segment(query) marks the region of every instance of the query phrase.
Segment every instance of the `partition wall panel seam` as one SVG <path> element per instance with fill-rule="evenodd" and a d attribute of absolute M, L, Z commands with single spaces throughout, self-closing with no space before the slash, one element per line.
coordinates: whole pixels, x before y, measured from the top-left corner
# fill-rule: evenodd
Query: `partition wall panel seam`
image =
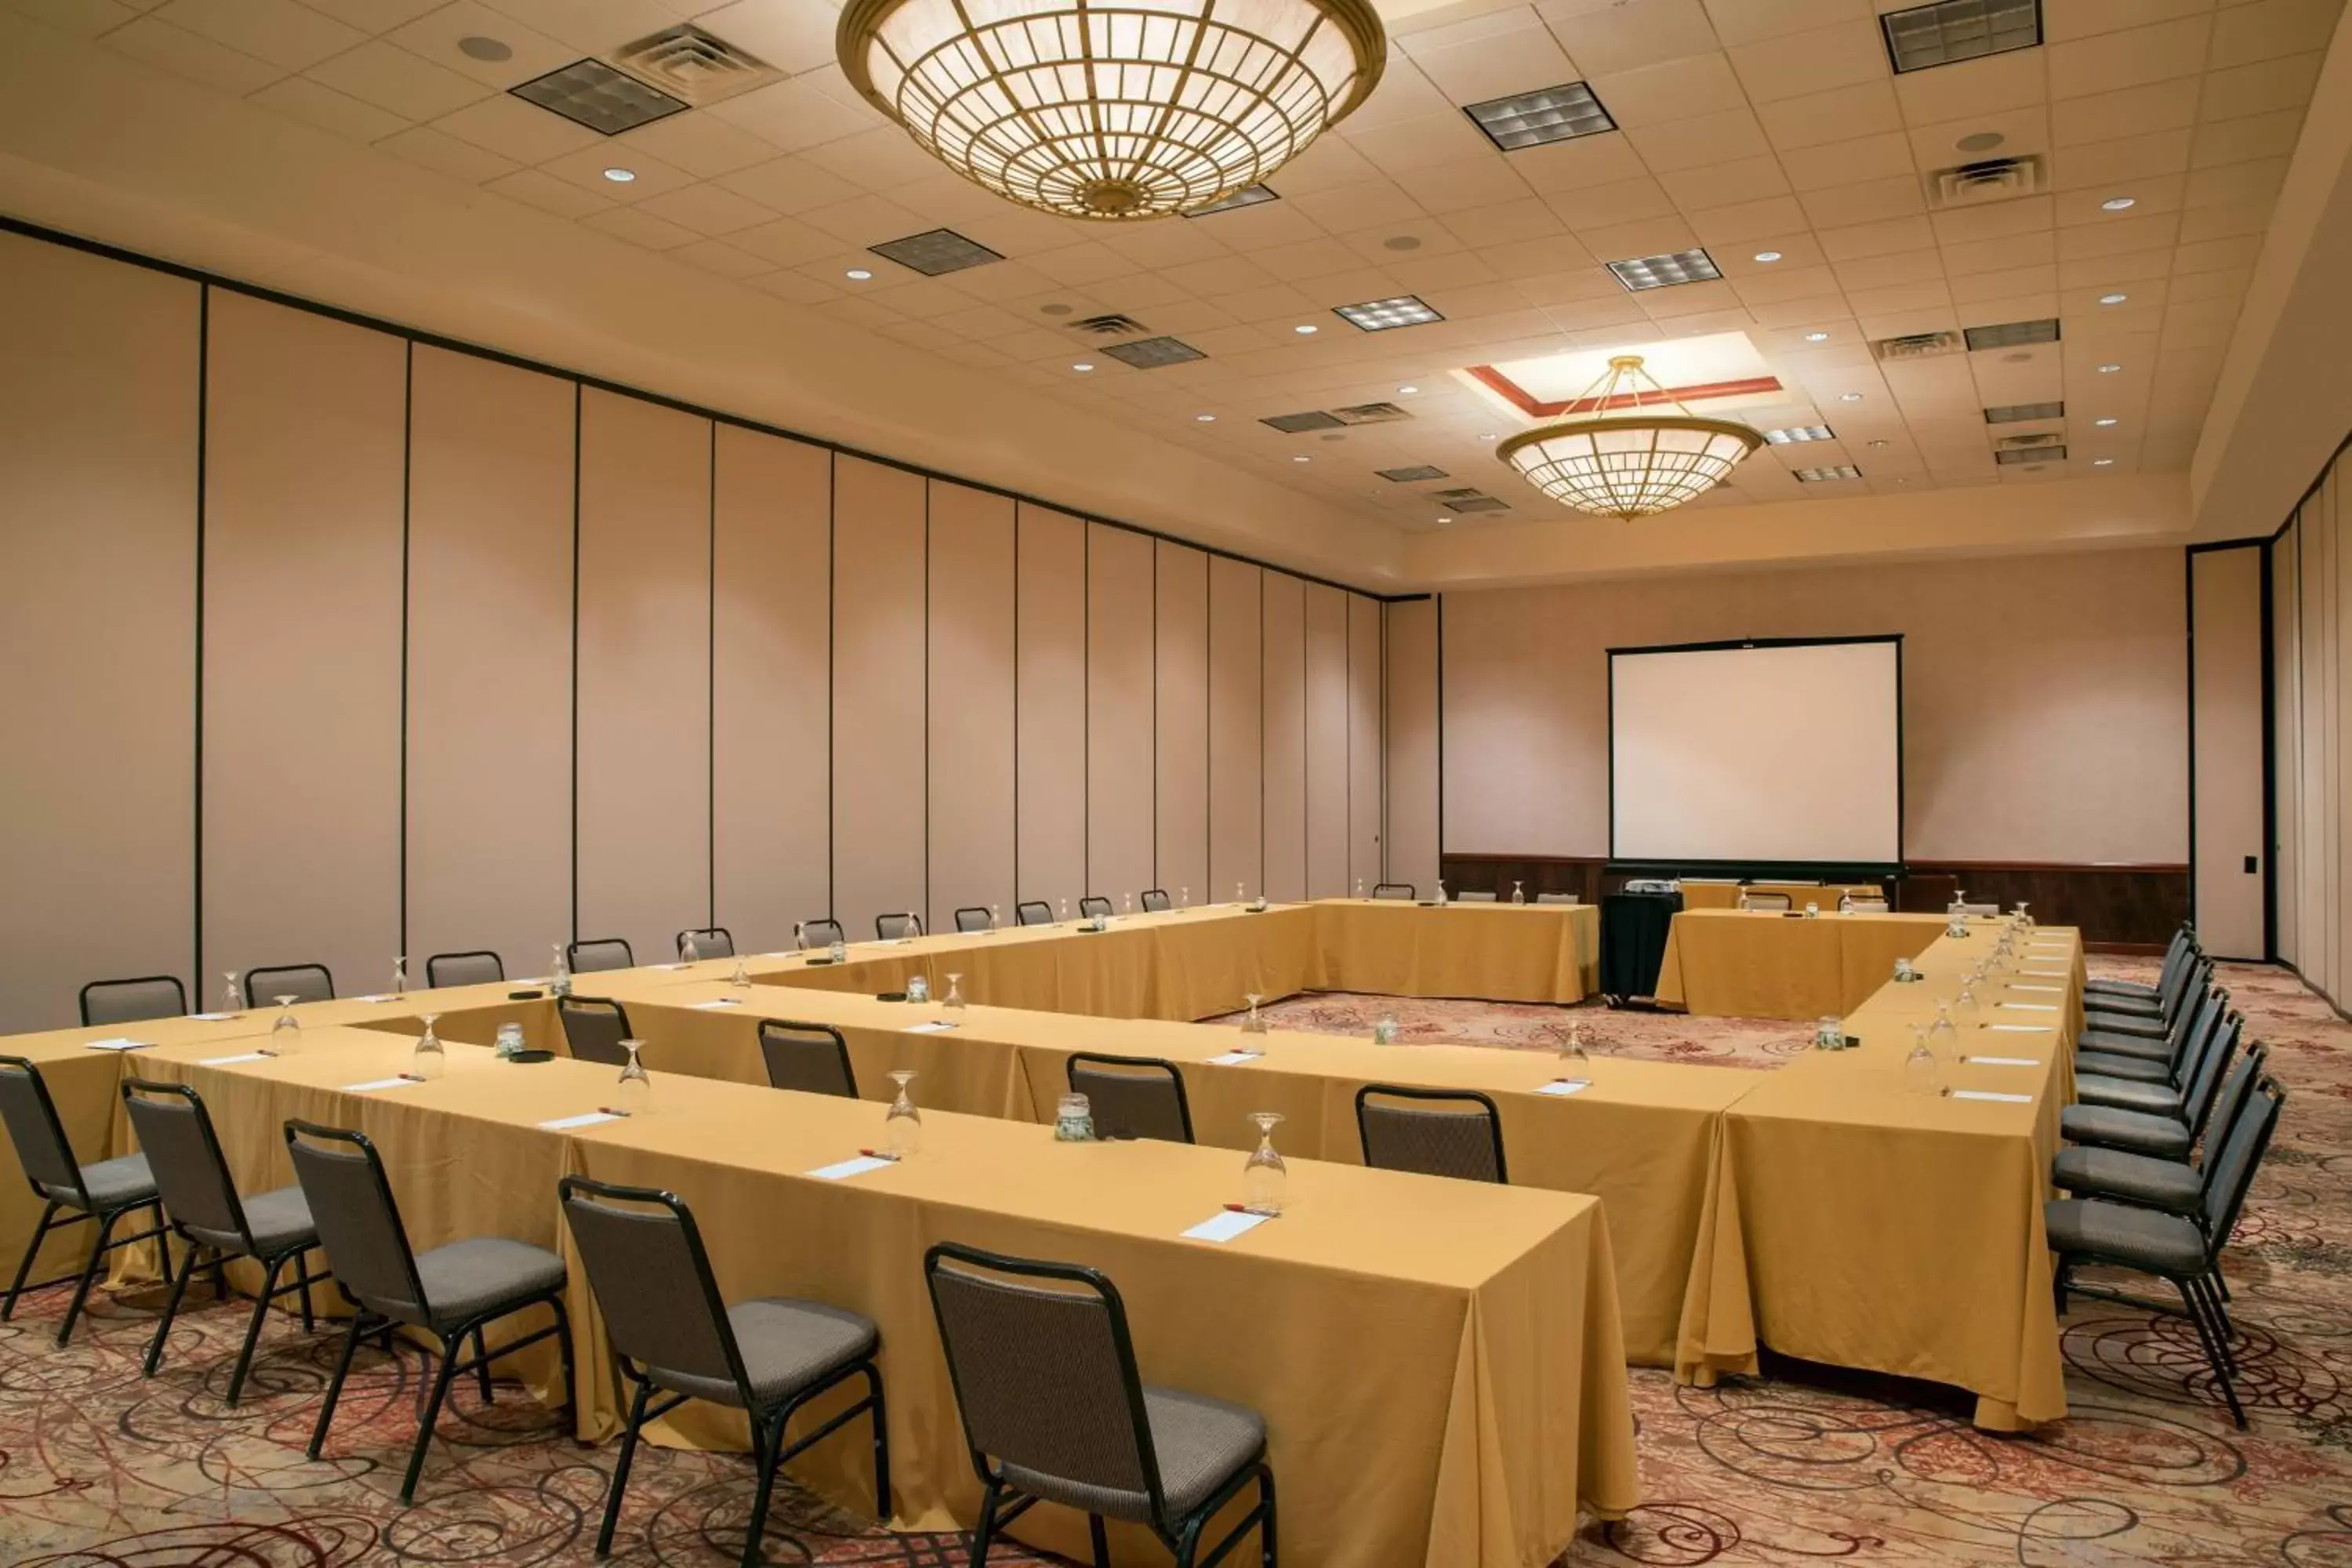
<path fill-rule="evenodd" d="M 191 837 L 194 889 L 191 914 L 193 963 L 190 1001 L 198 1008 L 205 971 L 204 930 L 205 814 L 204 754 L 205 638 L 205 591 L 207 517 L 206 477 L 209 410 L 209 358 L 210 285 L 199 283 L 194 528 L 193 708 L 194 805 Z"/>

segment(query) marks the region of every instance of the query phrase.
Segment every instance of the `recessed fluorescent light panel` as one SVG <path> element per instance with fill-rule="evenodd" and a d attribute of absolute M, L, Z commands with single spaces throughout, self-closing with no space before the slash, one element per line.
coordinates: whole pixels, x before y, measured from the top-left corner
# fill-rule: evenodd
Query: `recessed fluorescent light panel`
<path fill-rule="evenodd" d="M 867 247 L 874 253 L 928 276 L 937 276 L 1003 260 L 1002 255 L 951 230 L 940 228 L 882 243 Z"/>
<path fill-rule="evenodd" d="M 1722 275 L 1706 251 L 1701 248 L 1611 261 L 1606 265 L 1628 290 L 1636 291 L 1696 282 L 1720 279 Z"/>
<path fill-rule="evenodd" d="M 2051 461 L 2063 461 L 2067 455 L 2067 447 L 2063 445 L 2057 445 L 1995 451 L 1997 464 L 2007 466 L 2034 464 Z"/>
<path fill-rule="evenodd" d="M 1894 71 L 1898 74 L 1965 61 L 2011 50 L 2037 46 L 2042 41 L 2039 0 L 1938 0 L 1931 4 L 1887 13 L 1880 16 L 1886 50 Z"/>
<path fill-rule="evenodd" d="M 2058 342 L 2060 338 L 2060 323 L 2055 318 L 1965 328 L 1966 347 L 1972 352 Z"/>
<path fill-rule="evenodd" d="M 1411 482 L 1436 479 L 1449 477 L 1446 470 L 1426 464 L 1412 467 L 1376 470 L 1379 477 L 1392 482 Z"/>
<path fill-rule="evenodd" d="M 1160 336 L 1129 342 L 1105 346 L 1101 352 L 1137 369 L 1149 369 L 1204 359 L 1205 353 L 1172 337 Z"/>
<path fill-rule="evenodd" d="M 1444 321 L 1444 317 L 1417 297 L 1408 295 L 1337 307 L 1333 312 L 1365 331 L 1377 331 Z"/>
<path fill-rule="evenodd" d="M 2064 407 L 2063 401 L 2045 402 L 1987 407 L 1983 412 L 1986 424 L 2000 424 L 2056 419 L 2063 416 Z"/>
<path fill-rule="evenodd" d="M 1613 131 L 1617 126 L 1583 81 L 1576 81 L 1465 106 L 1464 110 L 1499 149 L 1508 152 Z"/>
<path fill-rule="evenodd" d="M 1776 445 L 1831 440 L 1834 438 L 1831 428 L 1822 426 L 1810 426 L 1768 430 L 1764 432 L 1766 442 Z"/>
<path fill-rule="evenodd" d="M 594 58 L 583 58 L 510 89 L 511 94 L 604 135 L 616 135 L 682 110 L 689 105 Z"/>
<path fill-rule="evenodd" d="M 1254 184 L 1241 188 L 1222 200 L 1184 213 L 1185 217 L 1199 217 L 1274 201 L 1280 199 L 1276 193 L 1263 185 Z"/>
<path fill-rule="evenodd" d="M 1860 468 L 1852 465 L 1840 465 L 1835 467 L 1801 468 L 1794 471 L 1796 477 L 1801 482 L 1814 483 L 1859 479 L 1863 477 Z"/>

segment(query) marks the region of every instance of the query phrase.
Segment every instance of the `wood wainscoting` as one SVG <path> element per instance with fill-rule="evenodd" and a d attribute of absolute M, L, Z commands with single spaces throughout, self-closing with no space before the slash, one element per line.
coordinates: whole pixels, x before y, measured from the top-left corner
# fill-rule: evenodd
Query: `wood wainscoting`
<path fill-rule="evenodd" d="M 1891 879 L 1892 902 L 1898 910 L 1940 911 L 1959 889 L 1972 900 L 2011 905 L 2025 900 L 2039 921 L 2081 927 L 2088 944 L 2110 952 L 2159 952 L 2189 915 L 2189 869 L 2184 863 L 2063 864 L 1997 861 L 1914 861 L 1906 876 Z M 1448 892 L 1489 889 L 1507 900 L 1516 880 L 1531 901 L 1539 891 L 1571 891 L 1589 903 L 1622 888 L 1628 876 L 1609 870 L 1606 859 L 1514 855 L 1447 854 L 1441 860 Z"/>

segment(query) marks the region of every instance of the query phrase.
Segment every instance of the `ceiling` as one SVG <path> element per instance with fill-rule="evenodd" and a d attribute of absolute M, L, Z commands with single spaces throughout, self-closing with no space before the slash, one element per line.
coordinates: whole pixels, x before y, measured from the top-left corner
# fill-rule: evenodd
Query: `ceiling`
<path fill-rule="evenodd" d="M 1826 427 L 1832 438 L 1767 447 L 1702 509 L 2187 470 L 2343 0 L 2042 0 L 2042 46 L 1895 76 L 1875 16 L 1895 0 L 1553 0 L 1538 5 L 1391 3 L 1391 54 L 1380 88 L 1355 115 L 1266 182 L 1280 199 L 1202 216 L 1124 226 L 1059 219 L 1014 207 L 949 174 L 851 92 L 833 59 L 834 6 L 812 0 L 0 0 L 0 6 L 467 184 L 1046 396 L 1398 530 L 1464 530 L 1564 517 L 1492 459 L 1492 441 L 1528 423 L 1465 370 L 1709 334 L 1743 333 L 1780 390 L 1740 397 L 1736 415 L 1766 428 Z M 508 94 L 507 88 L 688 18 L 778 68 L 783 79 L 608 139 Z M 1586 82 L 1618 130 L 1505 153 L 1460 106 L 1573 80 Z M 2059 341 L 1882 361 L 1873 341 L 2055 318 Z M 1006 259 L 928 279 L 865 247 L 946 226 Z M 1988 156 L 2032 159 L 2032 194 L 1942 206 L 1932 174 Z M 1631 292 L 1605 263 L 1700 247 L 1722 279 Z M 1436 323 L 1361 332 L 1332 308 L 1412 293 L 1444 317 Z M 1139 371 L 1103 352 L 1139 335 L 1173 335 L 1206 357 Z M 1263 419 L 1381 403 L 1404 417 L 1294 435 Z M 2063 460 L 1999 464 L 1998 438 L 2059 437 Z M 1989 425 L 1986 408 L 2063 401 L 2062 417 Z M 1483 489 L 1504 509 L 1457 514 L 1439 491 Z M 1072 324 L 1116 314 L 1141 330 L 1098 338 Z M 1378 472 L 1426 467 L 1444 477 L 1398 482 Z M 460 47 L 485 37 L 509 47 L 496 61 Z M 1801 483 L 1799 468 L 1861 476 Z"/>

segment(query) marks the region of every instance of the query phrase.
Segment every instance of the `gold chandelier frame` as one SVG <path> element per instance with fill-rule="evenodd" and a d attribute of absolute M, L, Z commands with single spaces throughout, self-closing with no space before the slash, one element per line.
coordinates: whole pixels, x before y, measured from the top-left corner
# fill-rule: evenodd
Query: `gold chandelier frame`
<path fill-rule="evenodd" d="M 1629 521 L 1679 507 L 1721 484 L 1737 465 L 1766 444 L 1761 432 L 1736 421 L 1696 416 L 1644 371 L 1639 355 L 1619 355 L 1609 361 L 1609 369 L 1573 402 L 1606 408 L 1622 385 L 1632 386 L 1636 405 L 1653 396 L 1640 391 L 1642 381 L 1654 389 L 1654 399 L 1681 411 L 1675 414 L 1608 416 L 1559 422 L 1517 433 L 1497 445 L 1495 457 L 1549 498 L 1591 515 L 1612 516 Z M 1602 451 L 1595 442 L 1585 444 L 1581 466 L 1571 466 L 1565 457 L 1525 465 L 1513 460 L 1516 453 L 1562 439 L 1619 434 L 1650 436 L 1648 444 Z M 1727 438 L 1741 445 L 1737 455 L 1722 454 L 1709 446 L 1698 449 L 1661 447 L 1656 437 L 1665 431 L 1684 431 Z"/>

